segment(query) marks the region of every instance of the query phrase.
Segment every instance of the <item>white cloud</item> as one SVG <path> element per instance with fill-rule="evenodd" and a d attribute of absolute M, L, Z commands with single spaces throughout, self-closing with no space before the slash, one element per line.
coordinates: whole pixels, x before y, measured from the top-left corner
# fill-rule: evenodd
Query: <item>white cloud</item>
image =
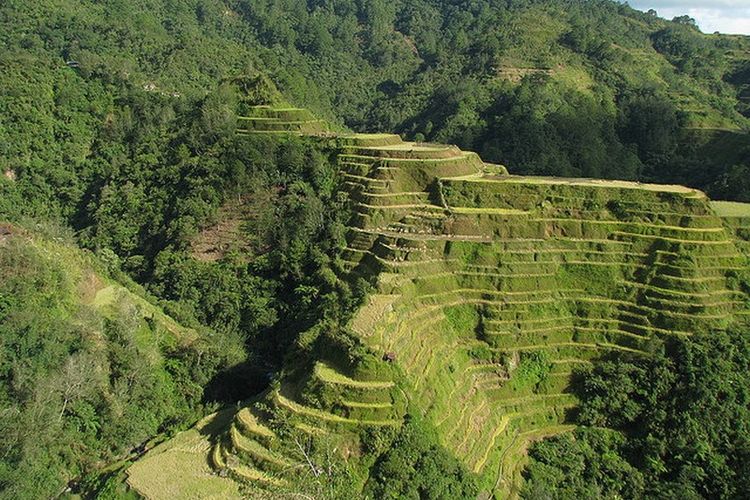
<path fill-rule="evenodd" d="M 687 15 L 695 19 L 702 31 L 709 33 L 716 31 L 733 34 L 750 34 L 750 0 L 633 0 L 629 2 L 632 7 L 642 10 L 655 9 L 660 16 L 669 19 L 683 15 Z"/>

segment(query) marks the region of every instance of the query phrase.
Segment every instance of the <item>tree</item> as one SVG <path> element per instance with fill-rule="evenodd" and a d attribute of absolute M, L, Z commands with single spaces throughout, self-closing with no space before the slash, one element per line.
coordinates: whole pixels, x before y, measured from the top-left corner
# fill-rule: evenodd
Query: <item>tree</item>
<path fill-rule="evenodd" d="M 532 462 L 526 473 L 528 480 L 526 496 L 561 491 L 577 496 L 667 497 L 696 498 L 744 498 L 747 491 L 747 458 L 750 454 L 750 410 L 748 390 L 750 379 L 750 331 L 747 324 L 739 324 L 726 331 L 700 332 L 689 338 L 670 339 L 664 352 L 658 352 L 648 358 L 620 355 L 586 373 L 577 389 L 582 404 L 577 422 L 585 426 L 572 435 L 558 437 L 534 446 L 531 451 Z"/>
<path fill-rule="evenodd" d="M 435 499 L 462 499 L 475 498 L 478 492 L 475 478 L 465 471 L 461 464 L 436 442 L 435 437 L 428 432 L 418 420 L 410 420 L 403 428 L 388 452 L 377 461 L 370 474 L 370 479 L 365 489 L 375 498 L 392 499 L 408 498 Z"/>

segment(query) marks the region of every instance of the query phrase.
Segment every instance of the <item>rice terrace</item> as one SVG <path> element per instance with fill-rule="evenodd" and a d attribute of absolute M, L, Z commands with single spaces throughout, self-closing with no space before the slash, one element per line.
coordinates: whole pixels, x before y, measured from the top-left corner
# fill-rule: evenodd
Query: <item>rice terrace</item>
<path fill-rule="evenodd" d="M 242 407 L 225 429 L 203 440 L 202 453 L 220 477 L 231 477 L 254 491 L 293 492 L 284 475 L 300 465 L 293 444 L 302 438 L 335 434 L 338 447 L 353 446 L 363 429 L 401 426 L 407 404 L 417 405 L 434 425 L 441 443 L 481 478 L 482 489 L 499 498 L 517 496 L 527 448 L 536 440 L 573 430 L 569 415 L 576 407 L 576 398 L 569 390 L 575 367 L 591 365 L 611 351 L 647 357 L 656 342 L 672 336 L 689 336 L 695 328 L 722 328 L 735 319 L 750 314 L 750 296 L 732 277 L 750 271 L 750 204 L 711 202 L 702 192 L 680 186 L 611 181 L 509 175 L 503 166 L 484 164 L 477 154 L 446 145 L 403 142 L 398 136 L 385 134 L 335 135 L 305 110 L 258 106 L 253 117 L 241 118 L 237 134 L 305 134 L 334 147 L 352 212 L 342 259 L 347 281 L 363 277 L 375 283 L 375 289 L 347 326 L 373 354 L 395 353 L 393 363 L 369 359 L 354 363 L 342 357 L 335 344 L 323 350 L 322 357 L 307 369 L 292 369 L 265 396 Z M 177 445 L 155 452 L 128 469 L 128 482 L 151 498 L 167 498 L 183 479 L 151 478 L 153 471 L 164 470 L 181 448 Z M 284 414 L 284 438 L 273 427 L 278 413 Z M 219 480 L 205 473 L 206 498 Z M 193 478 L 197 492 L 204 484 Z"/>
<path fill-rule="evenodd" d="M 666 0 L 7 0 L 0 2 L 0 438 L 0 500 L 351 500 L 745 500 L 750 497 L 750 9 L 738 1 Z"/>

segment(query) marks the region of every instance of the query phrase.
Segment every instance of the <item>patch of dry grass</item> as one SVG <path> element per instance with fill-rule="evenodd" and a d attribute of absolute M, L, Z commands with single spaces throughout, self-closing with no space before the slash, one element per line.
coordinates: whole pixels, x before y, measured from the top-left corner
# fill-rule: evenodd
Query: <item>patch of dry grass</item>
<path fill-rule="evenodd" d="M 719 217 L 750 217 L 750 203 L 746 203 L 723 201 L 712 201 L 711 206 Z"/>
<path fill-rule="evenodd" d="M 231 479 L 218 476 L 212 469 L 208 460 L 214 434 L 225 428 L 232 415 L 232 411 L 225 411 L 206 417 L 190 430 L 180 433 L 174 438 L 158 446 L 127 469 L 127 484 L 148 500 L 199 499 L 240 499 L 245 498 L 241 493 L 238 484 Z"/>

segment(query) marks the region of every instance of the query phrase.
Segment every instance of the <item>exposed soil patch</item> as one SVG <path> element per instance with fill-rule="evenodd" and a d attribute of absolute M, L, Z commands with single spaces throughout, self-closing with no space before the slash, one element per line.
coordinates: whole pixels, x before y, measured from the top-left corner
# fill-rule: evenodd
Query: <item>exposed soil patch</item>
<path fill-rule="evenodd" d="M 15 229 L 11 224 L 5 223 L 0 223 L 0 244 L 4 244 L 8 240 L 15 234 Z"/>
<path fill-rule="evenodd" d="M 553 75 L 555 71 L 549 68 L 524 68 L 503 66 L 496 69 L 496 73 L 499 78 L 504 79 L 517 84 L 521 82 L 526 77 L 530 75 L 538 76 L 539 75 L 549 76 Z"/>
<path fill-rule="evenodd" d="M 99 290 L 104 287 L 104 283 L 98 275 L 92 271 L 87 271 L 79 284 L 79 292 L 84 303 L 88 304 L 93 303 Z"/>
<path fill-rule="evenodd" d="M 194 258 L 202 261 L 211 262 L 219 260 L 233 250 L 244 256 L 249 257 L 267 252 L 269 248 L 269 235 L 274 225 L 275 210 L 271 207 L 278 201 L 278 191 L 274 189 L 254 190 L 253 195 L 246 195 L 229 201 L 219 209 L 216 219 L 216 223 L 203 229 L 193 241 L 191 245 L 191 253 Z"/>

